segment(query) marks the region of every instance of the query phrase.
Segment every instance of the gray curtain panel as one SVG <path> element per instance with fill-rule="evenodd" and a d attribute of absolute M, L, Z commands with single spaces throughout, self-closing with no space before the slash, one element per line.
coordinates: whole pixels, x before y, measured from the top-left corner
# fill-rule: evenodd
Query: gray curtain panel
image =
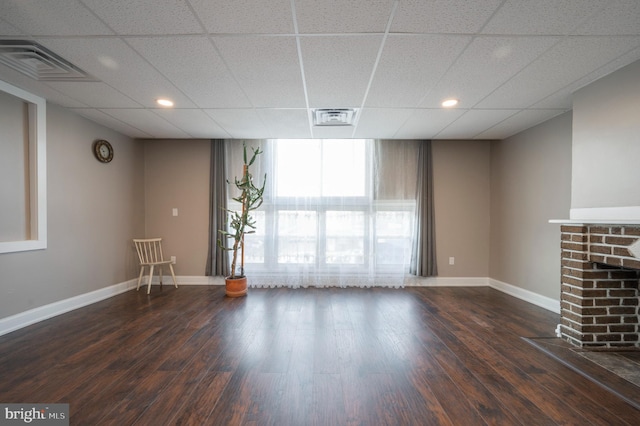
<path fill-rule="evenodd" d="M 222 249 L 218 246 L 218 240 L 220 237 L 218 230 L 226 228 L 227 187 L 226 176 L 226 160 L 225 141 L 221 139 L 213 139 L 211 143 L 210 186 L 210 192 L 209 247 L 206 265 L 206 276 L 228 276 L 230 272 L 230 267 L 227 252 Z M 222 238 L 222 240 L 226 247 L 226 239 Z"/>
<path fill-rule="evenodd" d="M 410 267 L 410 273 L 413 275 L 427 277 L 437 275 L 437 267 L 435 245 L 434 197 L 433 196 L 433 168 L 432 163 L 431 140 L 426 140 L 419 145 L 418 160 L 417 186 L 416 199 L 416 212 L 417 218 L 415 227 L 416 231 L 413 246 Z"/>

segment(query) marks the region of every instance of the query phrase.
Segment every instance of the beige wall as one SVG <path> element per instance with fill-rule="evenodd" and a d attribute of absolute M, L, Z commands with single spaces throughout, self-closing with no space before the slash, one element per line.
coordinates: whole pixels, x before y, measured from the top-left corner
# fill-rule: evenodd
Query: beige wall
<path fill-rule="evenodd" d="M 205 272 L 208 238 L 209 169 L 210 143 L 206 140 L 146 140 L 145 148 L 146 237 L 161 236 L 165 239 L 165 256 L 177 256 L 176 271 L 178 275 L 203 276 Z M 434 141 L 433 147 L 436 214 L 436 228 L 439 275 L 445 277 L 488 277 L 489 247 L 489 141 Z M 456 264 L 450 267 L 447 260 L 451 256 L 456 257 Z M 178 208 L 179 216 L 173 217 L 171 213 L 173 207 Z"/>
<path fill-rule="evenodd" d="M 487 277 L 489 272 L 489 247 L 490 141 L 454 141 L 440 140 L 433 142 L 434 185 L 436 232 L 436 246 L 439 277 Z M 449 265 L 449 257 L 455 257 L 455 265 Z"/>
<path fill-rule="evenodd" d="M 587 208 L 640 206 L 640 168 L 637 163 L 640 156 L 640 60 L 615 72 L 576 92 L 574 96 L 573 125 L 573 155 L 572 208 Z"/>
<path fill-rule="evenodd" d="M 560 236 L 559 225 L 548 224 L 549 219 L 568 218 L 571 192 L 571 113 L 567 113 L 505 140 L 491 142 L 491 214 L 490 277 L 553 299 L 559 299 L 560 285 Z"/>
<path fill-rule="evenodd" d="M 636 62 L 575 93 L 573 118 L 570 112 L 503 141 L 437 141 L 433 143 L 438 268 L 440 277 L 490 277 L 551 298 L 559 298 L 559 226 L 547 224 L 549 219 L 567 217 L 569 208 L 621 206 L 640 206 L 640 192 L 636 184 L 640 179 L 638 134 L 640 127 L 640 62 Z M 130 238 L 160 236 L 165 239 L 166 256 L 177 256 L 176 274 L 184 276 L 204 276 L 208 239 L 209 165 L 210 149 L 209 140 L 159 140 L 135 141 L 50 104 L 47 111 L 48 167 L 48 249 L 0 255 L 0 318 L 126 281 L 137 276 L 137 264 Z M 115 158 L 111 164 L 101 164 L 92 157 L 91 146 L 95 139 L 108 139 L 115 148 Z M 605 168 L 595 169 L 594 163 L 605 160 Z M 448 257 L 455 257 L 455 265 L 448 265 Z M 178 217 L 172 216 L 172 208 L 178 208 Z M 9 178 L 0 171 L 0 179 Z"/>
<path fill-rule="evenodd" d="M 144 144 L 145 170 L 145 185 L 146 237 L 162 237 L 165 257 L 176 256 L 175 271 L 177 275 L 188 276 L 204 276 L 208 246 L 209 188 L 210 140 L 145 140 Z M 178 216 L 172 216 L 173 207 L 178 209 Z"/>
<path fill-rule="evenodd" d="M 48 213 L 48 247 L 44 250 L 0 254 L 0 318 L 123 282 L 137 277 L 137 261 L 130 239 L 144 230 L 143 186 L 143 150 L 141 144 L 50 103 L 47 107 L 47 169 Z M 115 149 L 114 160 L 108 164 L 99 163 L 92 154 L 92 142 L 97 139 L 108 139 Z"/>

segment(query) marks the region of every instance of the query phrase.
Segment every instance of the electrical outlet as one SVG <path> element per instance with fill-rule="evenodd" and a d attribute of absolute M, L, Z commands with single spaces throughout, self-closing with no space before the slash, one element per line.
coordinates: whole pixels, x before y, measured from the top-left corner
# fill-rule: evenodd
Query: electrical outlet
<path fill-rule="evenodd" d="M 170 259 L 171 259 L 171 263 L 174 264 L 176 263 L 176 256 L 171 256 Z"/>
<path fill-rule="evenodd" d="M 454 265 L 455 263 L 455 257 L 449 257 L 449 265 Z"/>
<path fill-rule="evenodd" d="M 174 216 L 178 216 L 178 210 L 177 208 L 173 208 L 172 211 L 172 215 Z"/>

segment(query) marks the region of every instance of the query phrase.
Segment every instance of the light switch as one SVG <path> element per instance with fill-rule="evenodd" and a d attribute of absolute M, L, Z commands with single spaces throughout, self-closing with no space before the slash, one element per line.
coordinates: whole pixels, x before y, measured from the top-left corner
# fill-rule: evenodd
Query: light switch
<path fill-rule="evenodd" d="M 174 216 L 178 216 L 178 210 L 177 208 L 173 208 L 172 211 L 172 215 Z"/>

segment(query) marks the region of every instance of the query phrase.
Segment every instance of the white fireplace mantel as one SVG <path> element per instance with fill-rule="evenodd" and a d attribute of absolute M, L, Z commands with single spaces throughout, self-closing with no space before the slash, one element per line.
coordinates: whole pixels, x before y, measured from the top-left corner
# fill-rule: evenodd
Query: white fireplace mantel
<path fill-rule="evenodd" d="M 555 220 L 550 223 L 587 224 L 626 224 L 633 225 L 640 224 L 640 206 L 627 206 L 623 207 L 607 207 L 585 208 L 571 208 L 569 220 Z"/>
<path fill-rule="evenodd" d="M 640 219 L 628 220 L 604 219 L 552 219 L 548 222 L 554 224 L 579 225 L 636 225 L 640 225 Z"/>

